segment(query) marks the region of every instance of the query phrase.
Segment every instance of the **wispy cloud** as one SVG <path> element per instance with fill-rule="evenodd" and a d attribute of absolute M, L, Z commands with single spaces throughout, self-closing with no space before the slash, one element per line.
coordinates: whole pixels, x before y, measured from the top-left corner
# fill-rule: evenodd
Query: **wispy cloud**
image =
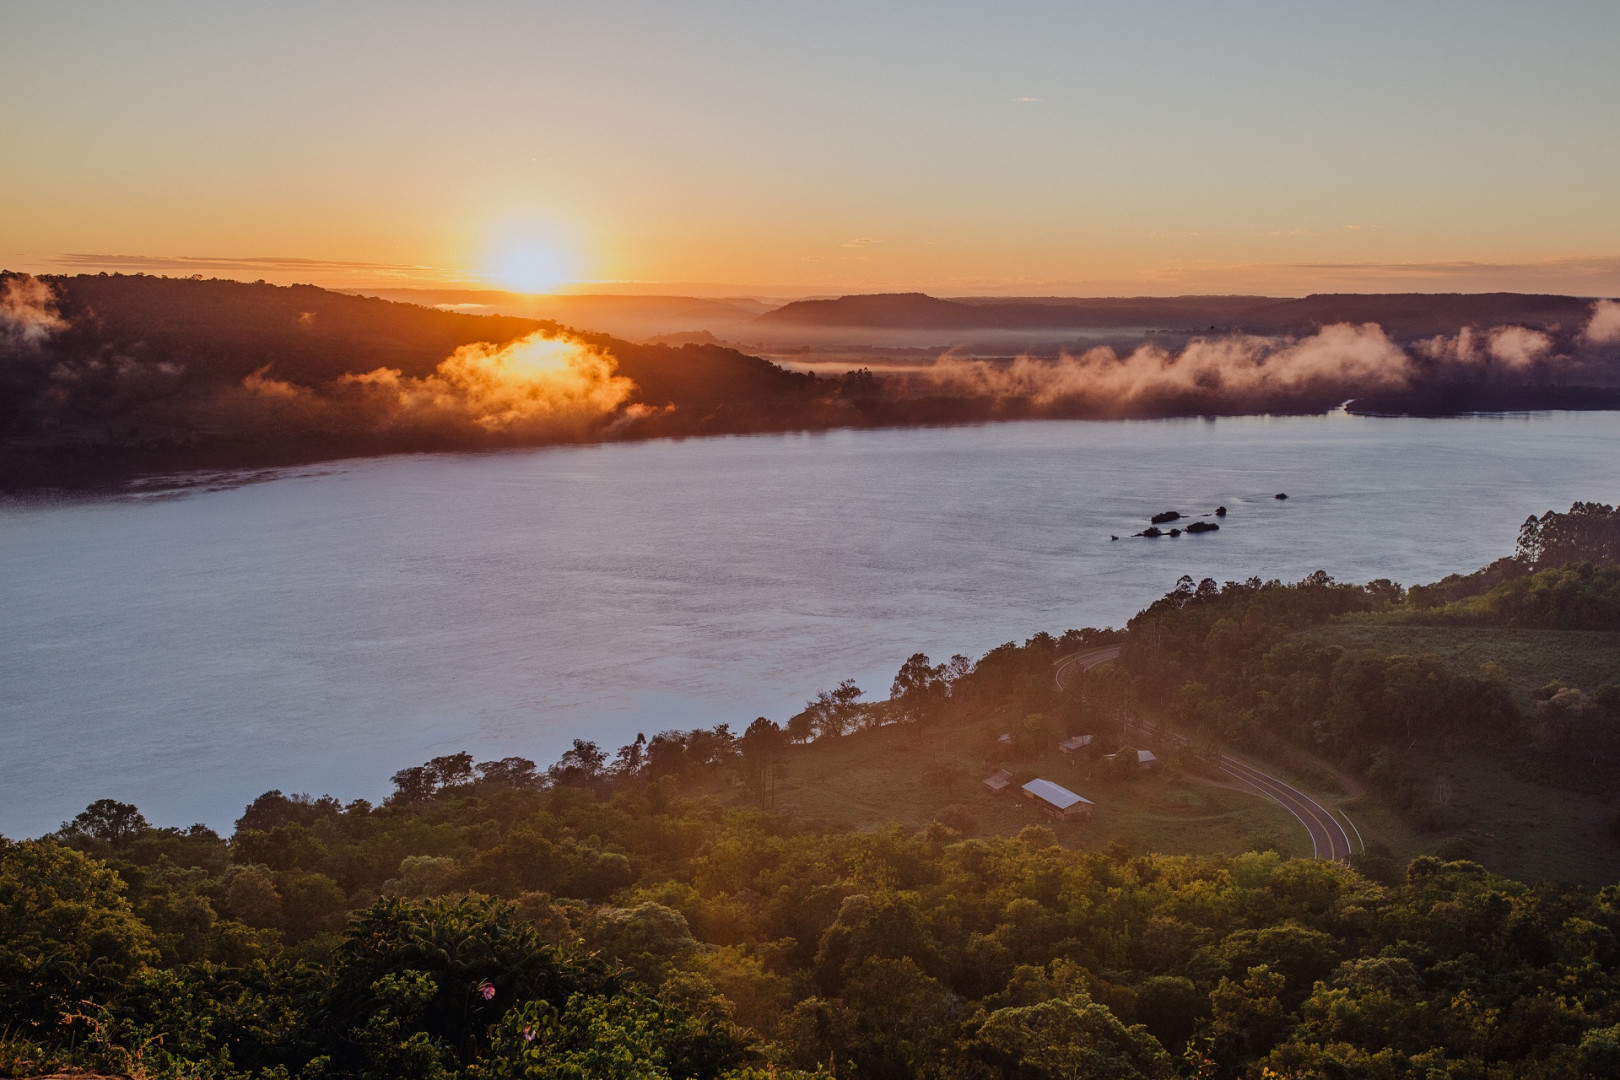
<path fill-rule="evenodd" d="M 1620 304 L 1613 300 L 1604 300 L 1594 304 L 1593 315 L 1582 336 L 1588 344 L 1601 345 L 1620 344 Z"/>
<path fill-rule="evenodd" d="M 1012 99 L 1014 103 L 1038 103 L 1043 101 L 1043 99 L 1039 97 L 1024 96 Z"/>
<path fill-rule="evenodd" d="M 1022 356 L 1004 368 L 947 356 L 911 377 L 916 384 L 970 396 L 1026 399 L 1039 408 L 1078 401 L 1103 414 L 1129 415 L 1163 409 L 1167 402 L 1195 398 L 1232 403 L 1290 399 L 1302 395 L 1350 396 L 1404 387 L 1411 373 L 1411 359 L 1376 325 L 1335 324 L 1302 339 L 1237 335 L 1192 341 L 1176 353 L 1148 343 L 1123 356 L 1106 346 L 1051 361 Z"/>
<path fill-rule="evenodd" d="M 844 242 L 841 246 L 848 248 L 858 248 L 885 242 L 879 239 L 864 237 L 857 237 Z"/>
<path fill-rule="evenodd" d="M 50 286 L 29 275 L 7 277 L 0 291 L 0 345 L 36 347 L 67 325 L 58 315 L 55 296 Z"/>

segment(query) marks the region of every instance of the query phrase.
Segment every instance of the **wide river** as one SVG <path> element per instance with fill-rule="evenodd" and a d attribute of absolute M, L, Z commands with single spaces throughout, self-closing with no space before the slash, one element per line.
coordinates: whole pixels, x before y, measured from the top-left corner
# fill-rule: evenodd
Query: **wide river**
<path fill-rule="evenodd" d="M 408 456 L 286 471 L 267 481 L 174 497 L 0 506 L 0 832 L 14 837 L 50 831 L 99 796 L 134 802 L 157 824 L 229 826 L 246 802 L 267 788 L 380 799 L 394 770 L 466 748 L 482 759 L 517 753 L 548 764 L 577 736 L 613 749 L 643 732 L 790 715 L 816 692 L 850 676 L 878 697 L 909 653 L 978 655 L 1004 641 L 1086 625 L 1119 625 L 1186 574 L 1223 580 L 1256 575 L 1294 580 L 1320 568 L 1343 580 L 1429 581 L 1509 554 L 1525 515 L 1620 496 L 1620 413 L 1580 413 L 1450 419 L 1266 418 L 1137 422 L 1049 422 L 657 442 L 484 455 Z M 1231 509 L 1219 533 L 1154 540 L 1128 538 L 1161 508 L 1206 513 L 1220 503 Z"/>

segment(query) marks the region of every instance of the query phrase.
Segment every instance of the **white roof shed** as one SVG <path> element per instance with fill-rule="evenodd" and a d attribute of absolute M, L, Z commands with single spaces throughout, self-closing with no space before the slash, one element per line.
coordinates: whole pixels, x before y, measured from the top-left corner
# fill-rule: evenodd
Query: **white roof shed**
<path fill-rule="evenodd" d="M 1094 805 L 1091 801 L 1055 783 L 1042 779 L 1035 779 L 1023 785 L 1022 789 L 1027 796 L 1052 808 L 1060 813 L 1065 813 L 1076 807 L 1090 807 Z"/>

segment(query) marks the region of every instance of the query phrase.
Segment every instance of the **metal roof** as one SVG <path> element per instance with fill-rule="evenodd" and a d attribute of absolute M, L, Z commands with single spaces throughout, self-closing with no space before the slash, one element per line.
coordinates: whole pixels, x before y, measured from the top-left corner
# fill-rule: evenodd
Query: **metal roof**
<path fill-rule="evenodd" d="M 1042 779 L 1036 779 L 1024 784 L 1022 790 L 1039 799 L 1061 810 L 1065 810 L 1077 804 L 1095 805 L 1091 801 L 1055 783 Z"/>

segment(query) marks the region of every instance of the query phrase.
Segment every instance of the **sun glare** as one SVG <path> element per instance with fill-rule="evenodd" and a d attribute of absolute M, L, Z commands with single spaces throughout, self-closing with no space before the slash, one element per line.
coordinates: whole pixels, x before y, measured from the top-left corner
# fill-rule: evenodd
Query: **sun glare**
<path fill-rule="evenodd" d="M 543 293 L 551 291 L 570 279 L 570 271 L 566 259 L 557 249 L 529 242 L 514 243 L 501 252 L 493 262 L 491 275 L 497 283 L 510 290 L 523 293 Z"/>

